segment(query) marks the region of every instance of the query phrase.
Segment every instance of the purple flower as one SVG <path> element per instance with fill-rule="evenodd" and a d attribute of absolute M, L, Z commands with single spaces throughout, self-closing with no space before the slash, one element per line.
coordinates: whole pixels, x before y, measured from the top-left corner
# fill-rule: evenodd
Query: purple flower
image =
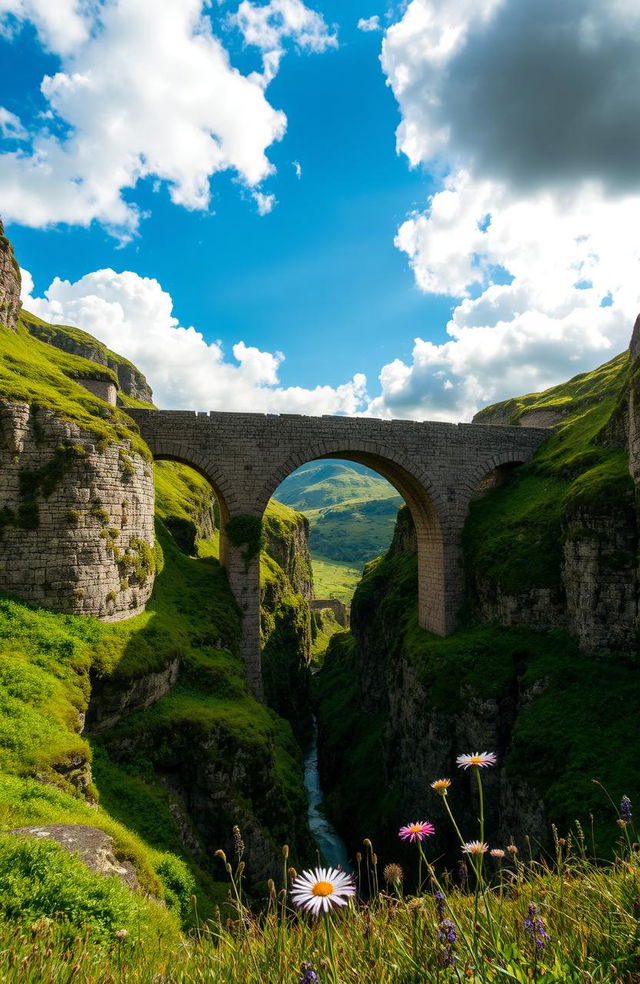
<path fill-rule="evenodd" d="M 621 800 L 619 809 L 620 817 L 623 821 L 629 822 L 632 818 L 632 811 L 631 802 L 629 798 L 625 795 Z"/>
<path fill-rule="evenodd" d="M 436 911 L 439 921 L 443 920 L 445 915 L 444 896 L 442 892 L 439 889 L 436 893 L 434 898 L 435 900 Z"/>
<path fill-rule="evenodd" d="M 448 919 L 442 919 L 439 924 L 437 931 L 437 938 L 440 944 L 439 953 L 439 959 L 443 967 L 450 967 L 454 965 L 457 959 L 455 953 L 454 947 L 457 938 L 454 924 Z"/>
<path fill-rule="evenodd" d="M 530 903 L 528 907 L 528 913 L 523 922 L 525 932 L 538 949 L 542 950 L 547 943 L 551 941 L 551 938 L 547 932 L 542 918 L 538 914 L 535 904 Z"/>
<path fill-rule="evenodd" d="M 315 971 L 312 963 L 303 962 L 301 965 L 300 972 L 298 978 L 297 984 L 319 984 L 319 977 Z"/>

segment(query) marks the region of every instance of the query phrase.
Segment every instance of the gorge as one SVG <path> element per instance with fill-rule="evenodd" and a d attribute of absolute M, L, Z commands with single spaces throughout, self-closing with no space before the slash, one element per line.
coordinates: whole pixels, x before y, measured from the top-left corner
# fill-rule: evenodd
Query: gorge
<path fill-rule="evenodd" d="M 489 746 L 499 754 L 499 768 L 489 777 L 491 838 L 545 845 L 551 821 L 564 828 L 591 813 L 600 850 L 611 851 L 605 801 L 592 779 L 609 783 L 617 795 L 638 785 L 633 723 L 640 700 L 637 666 L 639 575 L 638 533 L 640 326 L 635 327 L 630 352 L 559 387 L 483 410 L 474 424 L 454 425 L 242 415 L 196 415 L 156 410 L 143 373 L 79 329 L 48 325 L 18 307 L 19 277 L 8 239 L 0 239 L 0 587 L 0 729 L 0 813 L 3 829 L 65 825 L 90 825 L 111 837 L 116 858 L 131 861 L 139 885 L 186 921 L 193 888 L 205 914 L 226 897 L 225 874 L 215 849 L 235 857 L 234 825 L 240 828 L 253 890 L 280 872 L 285 842 L 299 867 L 315 859 L 304 780 L 304 754 L 313 756 L 314 712 L 318 723 L 318 761 L 327 814 L 352 857 L 368 836 L 385 856 L 401 856 L 396 829 L 414 816 L 428 814 L 438 826 L 436 850 L 448 860 L 454 855 L 429 781 L 450 773 L 457 752 Z M 305 516 L 270 498 L 281 480 L 310 458 L 355 458 L 393 479 L 405 499 L 388 553 L 368 562 L 353 599 L 350 629 L 334 632 L 319 673 L 311 675 L 313 581 Z M 463 778 L 450 795 L 461 816 L 473 816 L 475 795 Z"/>

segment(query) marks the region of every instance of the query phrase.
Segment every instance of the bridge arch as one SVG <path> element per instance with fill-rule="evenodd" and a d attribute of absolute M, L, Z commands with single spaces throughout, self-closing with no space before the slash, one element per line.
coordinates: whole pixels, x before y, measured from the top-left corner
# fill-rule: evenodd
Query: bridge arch
<path fill-rule="evenodd" d="M 299 467 L 311 461 L 327 459 L 349 460 L 367 466 L 385 478 L 400 494 L 410 510 L 416 531 L 418 562 L 419 600 L 419 621 L 424 628 L 439 635 L 446 635 L 450 631 L 457 612 L 447 605 L 451 592 L 451 585 L 447 584 L 447 571 L 444 515 L 447 510 L 442 493 L 436 489 L 430 478 L 394 448 L 387 448 L 365 441 L 343 441 L 334 445 L 324 442 L 298 448 L 287 459 L 276 466 L 258 494 L 256 505 L 258 514 L 262 515 L 278 486 Z"/>

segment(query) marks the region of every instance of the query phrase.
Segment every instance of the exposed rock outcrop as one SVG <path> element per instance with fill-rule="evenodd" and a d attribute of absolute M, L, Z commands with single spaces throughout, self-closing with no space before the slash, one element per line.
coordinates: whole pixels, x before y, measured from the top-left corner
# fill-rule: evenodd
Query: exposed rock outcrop
<path fill-rule="evenodd" d="M 97 734 L 111 729 L 123 718 L 131 714 L 149 707 L 170 692 L 178 677 L 180 661 L 176 656 L 166 668 L 128 680 L 119 678 L 114 683 L 108 679 L 94 682 L 91 699 L 87 713 L 86 730 L 93 734 Z"/>
<path fill-rule="evenodd" d="M 131 888 L 135 889 L 139 886 L 135 866 L 130 861 L 117 859 L 113 849 L 113 838 L 97 828 L 78 824 L 52 824 L 54 825 L 31 826 L 16 828 L 7 832 L 12 835 L 28 837 L 40 840 L 49 840 L 54 841 L 71 854 L 76 854 L 91 871 L 99 874 L 116 876 Z"/>
<path fill-rule="evenodd" d="M 95 615 L 106 621 L 128 617 L 142 611 L 152 590 L 154 575 L 153 483 L 151 465 L 124 439 L 100 448 L 91 432 L 58 418 L 45 409 L 0 400 L 0 589 L 13 593 L 27 601 L 61 611 Z"/>
<path fill-rule="evenodd" d="M 0 220 L 0 322 L 15 332 L 15 329 L 21 306 L 20 298 L 21 282 L 20 270 L 14 255 L 13 248 L 9 240 L 5 237 L 3 224 Z"/>

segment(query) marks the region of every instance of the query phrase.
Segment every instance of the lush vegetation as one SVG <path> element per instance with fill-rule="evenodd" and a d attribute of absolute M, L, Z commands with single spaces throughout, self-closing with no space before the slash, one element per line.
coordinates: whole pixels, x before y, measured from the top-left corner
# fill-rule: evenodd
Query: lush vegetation
<path fill-rule="evenodd" d="M 171 928 L 135 925 L 110 879 L 97 879 L 85 888 L 88 922 L 84 924 L 78 903 L 86 875 L 49 845 L 38 845 L 39 851 L 24 853 L 21 842 L 0 846 L 0 966 L 3 981 L 36 984 L 43 980 L 76 980 L 89 984 L 111 982 L 187 984 L 209 980 L 224 984 L 246 982 L 316 984 L 442 984 L 449 982 L 536 984 L 635 984 L 639 973 L 638 924 L 640 869 L 629 800 L 611 803 L 609 821 L 620 837 L 616 862 L 605 868 L 592 857 L 581 825 L 554 835 L 551 852 L 537 862 L 507 843 L 489 851 L 482 794 L 479 800 L 479 825 L 466 829 L 450 811 L 447 786 L 442 784 L 434 822 L 455 830 L 462 867 L 457 877 L 430 857 L 428 836 L 433 827 L 420 821 L 408 827 L 419 831 L 409 871 L 391 859 L 379 859 L 369 839 L 362 844 L 354 877 L 359 892 L 339 907 L 333 886 L 341 876 L 333 870 L 310 872 L 311 898 L 329 896 L 327 913 L 315 917 L 296 909 L 290 892 L 297 875 L 287 848 L 283 850 L 282 876 L 270 884 L 263 908 L 250 908 L 243 890 L 246 857 L 239 829 L 231 861 L 216 851 L 229 879 L 229 902 L 224 914 L 197 924 L 192 935 L 177 943 Z M 17 903 L 26 878 L 36 891 L 22 910 Z M 474 788 L 481 794 L 484 781 L 479 767 L 472 767 Z M 63 921 L 53 907 L 62 899 L 67 915 Z"/>
<path fill-rule="evenodd" d="M 112 442 L 124 439 L 131 440 L 135 449 L 148 457 L 148 450 L 137 434 L 137 428 L 122 410 L 111 407 L 87 391 L 75 380 L 85 377 L 101 378 L 116 382 L 115 374 L 109 369 L 72 354 L 60 351 L 31 336 L 25 326 L 25 320 L 35 317 L 24 313 L 15 333 L 0 324 L 0 346 L 2 353 L 0 364 L 0 389 L 4 399 L 28 403 L 34 408 L 40 407 L 53 411 L 58 418 L 72 421 L 82 429 L 94 434 L 97 442 Z"/>
<path fill-rule="evenodd" d="M 628 468 L 628 456 L 616 432 L 617 422 L 628 383 L 628 354 L 624 354 L 601 367 L 545 392 L 516 399 L 498 407 L 510 410 L 513 423 L 526 411 L 557 409 L 564 418 L 530 463 L 520 468 L 506 484 L 472 503 L 470 520 L 465 530 L 465 546 L 469 569 L 480 573 L 484 581 L 497 584 L 509 594 L 542 587 L 558 590 L 564 523 L 586 506 L 595 504 L 606 510 L 611 507 L 633 509 L 633 485 Z M 485 413 L 489 416 L 496 408 L 489 408 Z"/>
<path fill-rule="evenodd" d="M 385 551 L 390 541 L 398 507 L 402 501 L 393 487 L 379 475 L 363 465 L 344 461 L 323 460 L 308 463 L 300 468 L 283 482 L 276 492 L 279 500 L 304 513 L 309 522 L 310 532 L 309 544 L 312 557 L 316 597 L 323 598 L 335 597 L 349 604 L 364 563 Z"/>

